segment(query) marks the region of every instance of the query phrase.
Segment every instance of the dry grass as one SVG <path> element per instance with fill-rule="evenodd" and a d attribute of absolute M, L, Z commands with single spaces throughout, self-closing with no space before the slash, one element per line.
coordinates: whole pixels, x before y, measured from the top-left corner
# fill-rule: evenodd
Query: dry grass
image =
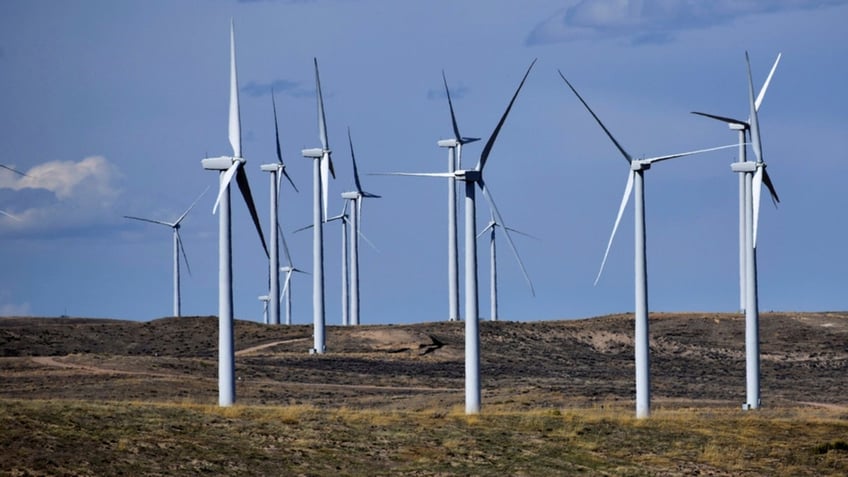
<path fill-rule="evenodd" d="M 489 411 L 477 416 L 465 416 L 460 409 L 380 412 L 374 410 L 324 409 L 307 406 L 237 406 L 226 408 L 188 403 L 86 403 L 74 401 L 1 400 L 0 405 L 0 473 L 7 475 L 165 475 L 205 473 L 235 475 L 554 475 L 578 473 L 597 475 L 842 475 L 848 474 L 848 420 L 834 411 L 801 409 L 744 413 L 734 410 L 687 410 L 659 411 L 650 420 L 635 420 L 628 410 L 604 409 L 511 411 Z"/>

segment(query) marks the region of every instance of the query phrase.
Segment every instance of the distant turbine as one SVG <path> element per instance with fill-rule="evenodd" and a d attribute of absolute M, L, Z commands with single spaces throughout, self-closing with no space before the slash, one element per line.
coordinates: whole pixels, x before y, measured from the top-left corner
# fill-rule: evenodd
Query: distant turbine
<path fill-rule="evenodd" d="M 326 218 L 328 179 L 328 171 L 335 178 L 328 141 L 325 115 L 318 68 L 317 59 L 314 59 L 318 108 L 318 116 L 319 134 L 322 144 L 322 148 L 306 149 L 301 152 L 304 157 L 314 159 L 313 180 L 314 191 L 313 210 L 313 332 L 314 344 L 310 352 L 321 354 L 325 352 L 325 330 L 324 291 L 323 228 L 322 223 Z"/>
<path fill-rule="evenodd" d="M 173 316 L 177 317 L 181 317 L 180 271 L 179 258 L 181 251 L 186 265 L 187 271 L 191 274 L 189 264 L 184 249 L 179 232 L 182 221 L 193 208 L 202 196 L 209 190 L 208 186 L 183 213 L 173 222 L 168 222 L 133 216 L 124 216 L 125 218 L 157 224 L 170 227 L 173 231 Z"/>
<path fill-rule="evenodd" d="M 645 215 L 644 196 L 644 173 L 655 162 L 732 147 L 736 145 L 724 146 L 638 160 L 627 153 L 567 79 L 559 72 L 561 77 L 600 126 L 629 164 L 630 170 L 624 193 L 600 269 L 595 281 L 596 286 L 603 271 L 611 245 L 624 211 L 631 195 L 635 188 L 634 200 L 635 250 L 635 350 L 636 385 L 636 418 L 644 418 L 650 416 L 650 364 L 647 280 Z"/>
<path fill-rule="evenodd" d="M 292 310 L 291 287 L 292 275 L 295 273 L 308 273 L 295 267 L 292 260 L 285 238 L 284 234 L 281 227 L 278 227 L 278 231 L 286 260 L 286 265 L 280 267 L 280 272 L 285 273 L 284 284 L 279 297 L 279 301 L 280 305 L 285 297 L 286 325 L 292 325 Z"/>
<path fill-rule="evenodd" d="M 350 245 L 350 319 L 349 324 L 355 326 L 360 324 L 359 312 L 360 310 L 359 300 L 360 296 L 359 287 L 359 244 L 358 239 L 360 234 L 362 201 L 365 198 L 380 198 L 380 196 L 363 190 L 361 184 L 359 176 L 350 131 L 348 127 L 348 135 L 356 190 L 342 193 L 342 198 L 351 202 L 351 212 L 350 216 L 351 222 Z"/>
<path fill-rule="evenodd" d="M 449 297 L 449 321 L 456 321 L 460 320 L 459 303 L 459 278 L 458 253 L 456 185 L 456 178 L 452 173 L 461 167 L 461 156 L 462 146 L 479 140 L 481 138 L 464 137 L 460 134 L 444 70 L 442 73 L 446 96 L 448 100 L 454 136 L 452 139 L 445 139 L 437 141 L 439 146 L 448 148 L 448 171 L 451 175 L 448 179 L 448 271 Z"/>
<path fill-rule="evenodd" d="M 739 254 L 740 310 L 744 312 L 746 308 L 747 300 L 746 296 L 747 282 L 746 232 L 745 211 L 746 190 L 745 173 L 739 173 Z M 738 131 L 739 143 L 739 163 L 746 162 L 746 134 L 750 129 L 750 118 L 746 121 L 700 112 L 692 113 L 718 120 L 727 123 L 730 129 Z M 761 88 L 755 102 L 755 110 L 758 111 L 782 55 L 779 52 L 769 74 Z M 777 197 L 769 179 L 766 183 L 770 188 L 773 200 L 777 202 Z"/>
<path fill-rule="evenodd" d="M 478 306 L 479 302 L 477 277 L 476 222 L 475 186 L 479 186 L 495 215 L 501 223 L 504 223 L 494 202 L 490 188 L 484 182 L 482 172 L 495 141 L 517 97 L 536 61 L 535 58 L 527 70 L 498 123 L 483 149 L 479 160 L 474 169 L 465 170 L 459 169 L 451 173 L 384 173 L 390 175 L 435 177 L 454 177 L 465 182 L 465 306 L 465 368 L 466 414 L 476 414 L 480 412 L 481 395 L 480 378 L 479 321 Z M 507 242 L 518 259 L 517 251 L 507 229 L 506 232 Z M 532 284 L 519 258 L 519 263 L 525 278 L 532 291 Z"/>
<path fill-rule="evenodd" d="M 272 89 L 272 104 L 274 115 L 277 163 L 265 164 L 261 165 L 261 170 L 270 173 L 270 243 L 269 266 L 269 289 L 268 296 L 276 297 L 280 294 L 279 279 L 279 259 L 278 244 L 279 240 L 277 235 L 279 222 L 278 205 L 282 177 L 285 176 L 296 192 L 297 188 L 286 171 L 286 167 L 282 159 L 274 94 Z M 274 298 L 265 303 L 269 313 L 269 324 L 280 325 L 280 318 L 279 301 Z"/>
<path fill-rule="evenodd" d="M 262 296 L 258 296 L 258 298 L 263 304 L 263 323 L 265 324 L 269 324 L 269 319 L 268 308 L 269 310 L 268 302 L 274 300 L 270 300 L 268 295 L 260 295 Z"/>
<path fill-rule="evenodd" d="M 201 164 L 205 170 L 219 170 L 220 182 L 219 193 L 213 208 L 213 214 L 220 208 L 219 217 L 219 406 L 231 406 L 235 401 L 234 352 L 232 286 L 232 262 L 230 204 L 230 183 L 234 176 L 245 201 L 266 254 L 268 250 L 261 227 L 244 168 L 245 160 L 242 156 L 239 105 L 235 53 L 234 27 L 231 22 L 230 48 L 231 52 L 230 78 L 229 139 L 234 155 L 203 159 Z"/>
<path fill-rule="evenodd" d="M 506 227 L 496 219 L 494 212 L 490 211 L 491 218 L 489 224 L 476 236 L 479 238 L 489 231 L 490 259 L 490 294 L 491 312 L 490 321 L 498 321 L 498 291 L 497 268 L 496 239 L 496 229 L 500 227 L 512 232 L 534 238 L 535 237 L 510 227 Z M 531 292 L 533 291 L 531 285 Z"/>

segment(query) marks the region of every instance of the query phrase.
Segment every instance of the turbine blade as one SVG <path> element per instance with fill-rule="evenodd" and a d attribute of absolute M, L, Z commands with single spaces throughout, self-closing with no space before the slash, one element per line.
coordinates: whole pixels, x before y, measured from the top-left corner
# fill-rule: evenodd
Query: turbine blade
<path fill-rule="evenodd" d="M 242 157 L 241 146 L 240 116 L 238 92 L 238 85 L 236 67 L 235 45 L 234 32 L 234 24 L 231 20 L 231 53 L 230 96 L 229 119 L 229 140 L 233 149 L 233 153 L 235 157 Z"/>
<path fill-rule="evenodd" d="M 281 175 L 285 176 L 295 191 L 299 193 L 299 191 L 295 184 L 291 178 L 287 173 L 285 167 L 283 167 L 280 172 L 281 172 Z M 279 190 L 279 185 L 278 188 Z"/>
<path fill-rule="evenodd" d="M 12 214 L 2 210 L 0 210 L 0 214 L 4 215 L 14 220 L 20 221 L 20 219 L 16 216 Z"/>
<path fill-rule="evenodd" d="M 232 165 L 224 172 L 224 176 L 220 182 L 219 192 L 213 207 L 213 214 L 215 214 L 219 205 L 220 201 L 225 193 L 227 192 L 230 183 L 233 177 L 241 164 L 241 161 L 234 161 Z"/>
<path fill-rule="evenodd" d="M 320 161 L 320 176 L 322 191 L 322 217 L 326 222 L 328 202 L 328 187 L 329 179 L 328 175 L 329 171 L 329 158 L 326 152 Z"/>
<path fill-rule="evenodd" d="M 758 120 L 757 109 L 755 103 L 749 57 L 747 51 L 745 52 L 748 78 L 748 86 L 750 106 L 750 124 L 751 140 L 756 159 L 758 163 L 763 162 Z"/>
<path fill-rule="evenodd" d="M 287 263 L 289 267 L 293 266 L 289 249 L 284 235 L 283 230 L 279 223 L 277 225 L 280 238 L 285 258 Z"/>
<path fill-rule="evenodd" d="M 350 126 L 347 130 L 348 133 L 349 143 L 352 161 L 355 184 L 357 190 L 361 195 L 362 189 L 359 177 L 357 165 L 356 163 L 354 150 L 351 137 Z"/>
<path fill-rule="evenodd" d="M 739 144 L 733 144 L 731 145 L 727 145 L 685 152 L 667 155 L 648 158 L 639 160 L 640 163 L 651 163 L 692 155 L 724 149 L 731 148 L 737 148 Z"/>
<path fill-rule="evenodd" d="M 181 237 L 180 232 L 179 234 L 179 229 L 176 229 L 177 241 L 179 250 L 182 254 L 183 259 L 189 276 L 191 276 L 191 271 L 190 267 Z M 177 261 L 179 258 L 177 256 Z"/>
<path fill-rule="evenodd" d="M 569 81 L 565 77 L 562 72 L 558 70 L 561 77 L 582 103 L 611 140 L 624 157 L 630 164 L 633 161 L 632 156 L 626 152 L 623 148 L 590 107 Z"/>
<path fill-rule="evenodd" d="M 752 188 L 753 210 L 753 244 L 756 249 L 757 237 L 761 192 L 761 188 L 763 180 L 763 175 L 764 167 L 758 167 L 753 177 Z"/>
<path fill-rule="evenodd" d="M 316 83 L 316 89 L 318 104 L 319 133 L 322 146 L 325 151 L 329 150 L 325 114 L 324 109 L 323 98 L 318 67 L 317 58 L 314 58 L 314 63 Z"/>
<path fill-rule="evenodd" d="M 624 195 L 621 202 L 614 225 L 613 229 L 608 242 L 599 271 L 593 286 L 597 286 L 605 266 L 612 243 L 625 209 L 629 201 L 634 183 L 635 171 L 630 170 L 625 189 Z"/>
<path fill-rule="evenodd" d="M 531 295 L 535 297 L 535 291 L 531 280 L 524 264 L 513 241 L 511 236 L 505 225 L 505 223 L 494 201 L 491 191 L 482 180 L 477 182 L 482 190 L 484 196 L 489 203 L 497 221 L 504 227 L 504 234 L 511 249 L 517 261 L 526 282 L 531 291 Z"/>
<path fill-rule="evenodd" d="M 541 240 L 541 239 L 535 236 L 510 227 L 503 227 L 507 229 L 511 232 L 515 233 L 537 240 Z"/>
<path fill-rule="evenodd" d="M 365 234 L 360 231 L 358 234 L 360 238 L 362 238 L 372 249 L 378 253 L 380 253 L 380 251 L 375 245 Z"/>
<path fill-rule="evenodd" d="M 518 95 L 535 63 L 538 60 L 534 59 L 531 63 L 510 101 L 507 107 L 492 134 L 489 138 L 482 151 L 476 170 L 481 171 L 485 165 L 492 148 L 503 125 Z"/>
<path fill-rule="evenodd" d="M 755 108 L 758 112 L 766 92 L 780 60 L 782 53 L 778 53 L 777 57 L 772 67 L 768 76 L 760 90 L 760 91 L 755 101 Z"/>
<path fill-rule="evenodd" d="M 6 165 L 0 164 L 0 168 L 2 168 L 24 177 L 28 177 L 27 174 L 26 174 Z"/>
<path fill-rule="evenodd" d="M 175 226 L 173 225 L 175 224 L 167 223 L 167 222 L 150 219 L 143 218 L 134 216 L 130 216 L 124 215 L 123 217 L 125 218 L 142 221 L 171 227 Z"/>
<path fill-rule="evenodd" d="M 246 174 L 243 168 L 239 168 L 236 176 L 236 180 L 245 202 L 247 206 L 266 255 L 269 256 L 268 248 L 262 230 L 261 225 L 254 202 L 252 196 Z"/>
<path fill-rule="evenodd" d="M 737 124 L 744 127 L 749 127 L 747 122 L 731 118 L 707 113 L 693 111 L 692 114 L 698 115 L 710 118 L 729 124 Z"/>
<path fill-rule="evenodd" d="M 287 293 L 289 289 L 289 285 L 291 280 L 292 272 L 294 270 L 289 270 L 286 274 L 284 285 L 284 286 L 281 291 L 279 299 L 280 303 L 282 303 L 282 299 Z"/>
<path fill-rule="evenodd" d="M 380 172 L 376 173 L 369 173 L 368 175 L 398 176 L 424 177 L 428 177 L 451 178 L 456 177 L 453 172 L 429 173 L 417 173 L 395 172 Z"/>
<path fill-rule="evenodd" d="M 462 140 L 461 134 L 460 134 L 456 118 L 454 109 L 452 105 L 452 102 L 444 70 L 442 70 L 443 81 L 446 93 L 447 98 L 449 103 L 452 125 L 454 133 L 454 137 L 457 142 L 461 142 Z"/>
<path fill-rule="evenodd" d="M 767 171 L 764 168 L 763 173 L 763 182 L 766 186 L 770 192 L 770 196 L 775 207 L 776 207 L 780 201 L 773 184 Z"/>
<path fill-rule="evenodd" d="M 272 105 L 274 117 L 275 134 L 276 142 L 276 152 L 278 163 L 282 165 L 283 163 L 279 134 L 278 126 L 278 122 L 275 101 L 275 97 L 274 92 L 272 87 L 271 91 L 272 101 Z"/>
<path fill-rule="evenodd" d="M 208 191 L 211 186 L 207 186 L 204 190 L 192 203 L 183 213 L 171 226 L 175 226 L 181 223 L 181 222 L 194 207 L 203 195 Z"/>

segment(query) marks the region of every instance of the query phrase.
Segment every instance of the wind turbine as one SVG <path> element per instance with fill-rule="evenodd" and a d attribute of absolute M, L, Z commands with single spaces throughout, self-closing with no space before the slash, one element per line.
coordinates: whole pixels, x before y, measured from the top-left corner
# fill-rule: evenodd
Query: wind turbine
<path fill-rule="evenodd" d="M 735 145 L 723 146 L 643 159 L 635 159 L 627 153 L 577 91 L 560 71 L 561 77 L 593 117 L 628 163 L 630 169 L 624 193 L 607 247 L 595 282 L 596 286 L 603 271 L 614 236 L 631 195 L 634 191 L 634 234 L 635 256 L 634 264 L 635 274 L 635 357 L 636 379 L 636 418 L 647 418 L 650 414 L 650 364 L 647 280 L 645 215 L 644 195 L 644 172 L 649 169 L 653 163 L 685 156 L 727 148 Z"/>
<path fill-rule="evenodd" d="M 282 230 L 278 222 L 279 233 L 287 265 L 280 267 L 280 271 L 285 273 L 284 285 L 280 294 L 279 301 L 280 305 L 285 297 L 286 325 L 292 325 L 292 319 L 291 311 L 292 307 L 291 290 L 292 287 L 291 282 L 293 273 L 308 273 L 296 268 L 293 264 L 292 259 Z"/>
<path fill-rule="evenodd" d="M 233 317 L 232 290 L 232 259 L 230 205 L 230 183 L 234 176 L 242 194 L 266 254 L 269 255 L 253 199 L 244 167 L 246 160 L 242 157 L 240 121 L 235 53 L 234 26 L 231 22 L 230 47 L 231 57 L 230 72 L 229 140 L 233 150 L 233 155 L 205 159 L 201 161 L 203 169 L 219 171 L 220 183 L 219 193 L 213 208 L 213 213 L 219 212 L 219 407 L 231 406 L 235 400 Z"/>
<path fill-rule="evenodd" d="M 314 160 L 313 179 L 314 192 L 313 203 L 313 335 L 313 347 L 309 352 L 321 354 L 325 352 L 325 321 L 324 298 L 323 227 L 322 223 L 326 218 L 328 179 L 328 172 L 335 178 L 328 141 L 325 115 L 318 68 L 317 57 L 314 62 L 318 108 L 318 122 L 320 139 L 323 147 L 302 150 L 303 156 Z"/>
<path fill-rule="evenodd" d="M 486 227 L 477 235 L 478 240 L 482 236 L 489 231 L 490 259 L 490 292 L 491 314 L 490 321 L 498 321 L 498 294 L 497 265 L 496 242 L 496 229 L 500 227 L 506 230 L 533 238 L 535 237 L 510 227 L 505 226 L 499 222 L 492 211 L 490 211 L 490 221 Z M 531 294 L 535 295 L 531 284 L 530 283 Z"/>
<path fill-rule="evenodd" d="M 361 184 L 359 176 L 350 131 L 348 127 L 348 136 L 352 162 L 356 190 L 341 193 L 342 198 L 351 203 L 351 211 L 350 218 L 351 222 L 350 245 L 350 296 L 349 300 L 350 308 L 350 319 L 349 324 L 355 326 L 360 325 L 359 313 L 360 309 L 359 302 L 360 295 L 359 290 L 359 244 L 358 239 L 360 234 L 362 201 L 365 198 L 380 198 L 380 196 L 363 190 Z"/>
<path fill-rule="evenodd" d="M 285 176 L 296 192 L 296 186 L 286 171 L 282 158 L 274 93 L 272 88 L 272 104 L 274 117 L 277 163 L 264 164 L 260 166 L 262 171 L 269 172 L 270 178 L 270 241 L 269 268 L 269 286 L 268 297 L 274 297 L 280 296 L 279 279 L 279 273 L 278 230 L 279 223 L 278 204 L 282 177 Z M 270 299 L 266 303 L 270 324 L 279 325 L 280 321 L 279 301 L 275 299 Z"/>
<path fill-rule="evenodd" d="M 350 323 L 350 302 L 349 293 L 350 289 L 349 282 L 349 273 L 348 266 L 349 262 L 348 255 L 348 237 L 349 233 L 348 228 L 350 224 L 348 209 L 349 201 L 345 200 L 342 212 L 338 215 L 326 219 L 325 223 L 332 222 L 338 220 L 341 222 L 341 244 L 342 248 L 341 253 L 341 299 L 342 305 L 341 309 L 342 319 L 342 326 L 348 326 Z M 307 225 L 294 231 L 295 233 L 315 227 L 312 225 Z"/>
<path fill-rule="evenodd" d="M 745 211 L 746 189 L 745 174 L 740 172 L 739 177 L 739 268 L 740 290 L 740 311 L 745 312 L 747 304 L 746 292 L 747 284 L 746 232 Z M 692 112 L 695 114 L 718 120 L 727 124 L 731 130 L 738 131 L 739 145 L 739 163 L 746 163 L 746 135 L 750 130 L 750 116 L 747 121 L 701 112 Z M 771 80 L 781 58 L 781 54 L 779 52 L 769 74 L 761 88 L 754 103 L 754 109 L 758 112 Z M 778 198 L 771 185 L 770 179 L 766 183 L 770 190 L 773 200 L 777 202 Z"/>
<path fill-rule="evenodd" d="M 465 137 L 460 134 L 445 74 L 443 69 L 442 73 L 445 90 L 449 105 L 454 136 L 452 139 L 438 140 L 438 146 L 448 148 L 448 172 L 452 174 L 448 179 L 448 271 L 449 297 L 449 321 L 456 321 L 460 320 L 459 303 L 459 280 L 457 223 L 456 180 L 452 173 L 461 165 L 461 158 L 462 146 L 479 140 L 481 138 Z"/>
<path fill-rule="evenodd" d="M 465 376 L 466 414 L 476 414 L 480 412 L 481 393 L 480 380 L 480 368 L 478 295 L 476 243 L 476 208 L 475 191 L 478 186 L 488 201 L 493 212 L 500 222 L 504 222 L 494 202 L 490 189 L 483 180 L 483 170 L 499 133 L 517 97 L 536 61 L 535 58 L 527 70 L 493 132 L 486 143 L 476 166 L 469 170 L 458 169 L 452 172 L 442 173 L 385 173 L 391 175 L 437 177 L 452 177 L 465 182 L 465 328 Z M 507 241 L 517 258 L 517 250 L 507 230 L 506 232 Z M 529 285 L 529 277 L 519 258 L 522 272 Z"/>
<path fill-rule="evenodd" d="M 268 302 L 271 301 L 268 295 L 262 295 L 257 297 L 263 304 L 263 324 L 269 324 L 269 320 L 268 309 L 269 309 Z"/>
<path fill-rule="evenodd" d="M 177 317 L 181 317 L 180 271 L 179 257 L 181 251 L 186 265 L 188 273 L 191 274 L 189 264 L 187 259 L 179 232 L 182 221 L 193 208 L 202 196 L 209 190 L 208 186 L 174 222 L 169 222 L 133 216 L 123 216 L 125 218 L 152 223 L 170 227 L 173 231 L 173 316 Z"/>

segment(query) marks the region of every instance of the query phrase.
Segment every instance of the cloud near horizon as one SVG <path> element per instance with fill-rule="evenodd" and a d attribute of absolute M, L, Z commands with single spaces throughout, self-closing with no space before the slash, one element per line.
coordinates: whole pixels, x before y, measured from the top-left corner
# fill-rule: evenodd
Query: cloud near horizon
<path fill-rule="evenodd" d="M 121 176 L 117 168 L 103 156 L 91 156 L 78 161 L 53 161 L 38 165 L 25 172 L 25 177 L 14 174 L 0 174 L 0 190 L 6 190 L 1 208 L 16 218 L 1 217 L 0 234 L 22 234 L 27 235 L 64 230 L 82 230 L 88 227 L 99 226 L 112 221 L 111 209 L 121 192 L 117 184 Z"/>
<path fill-rule="evenodd" d="M 671 41 L 679 34 L 688 30 L 706 28 L 729 23 L 746 16 L 796 10 L 824 8 L 848 3 L 848 0 L 821 0 L 814 2 L 806 0 L 786 0 L 767 2 L 755 0 L 581 0 L 573 6 L 559 10 L 550 17 L 537 25 L 527 37 L 526 45 L 535 45 L 573 41 L 624 38 L 635 44 L 663 43 Z"/>

